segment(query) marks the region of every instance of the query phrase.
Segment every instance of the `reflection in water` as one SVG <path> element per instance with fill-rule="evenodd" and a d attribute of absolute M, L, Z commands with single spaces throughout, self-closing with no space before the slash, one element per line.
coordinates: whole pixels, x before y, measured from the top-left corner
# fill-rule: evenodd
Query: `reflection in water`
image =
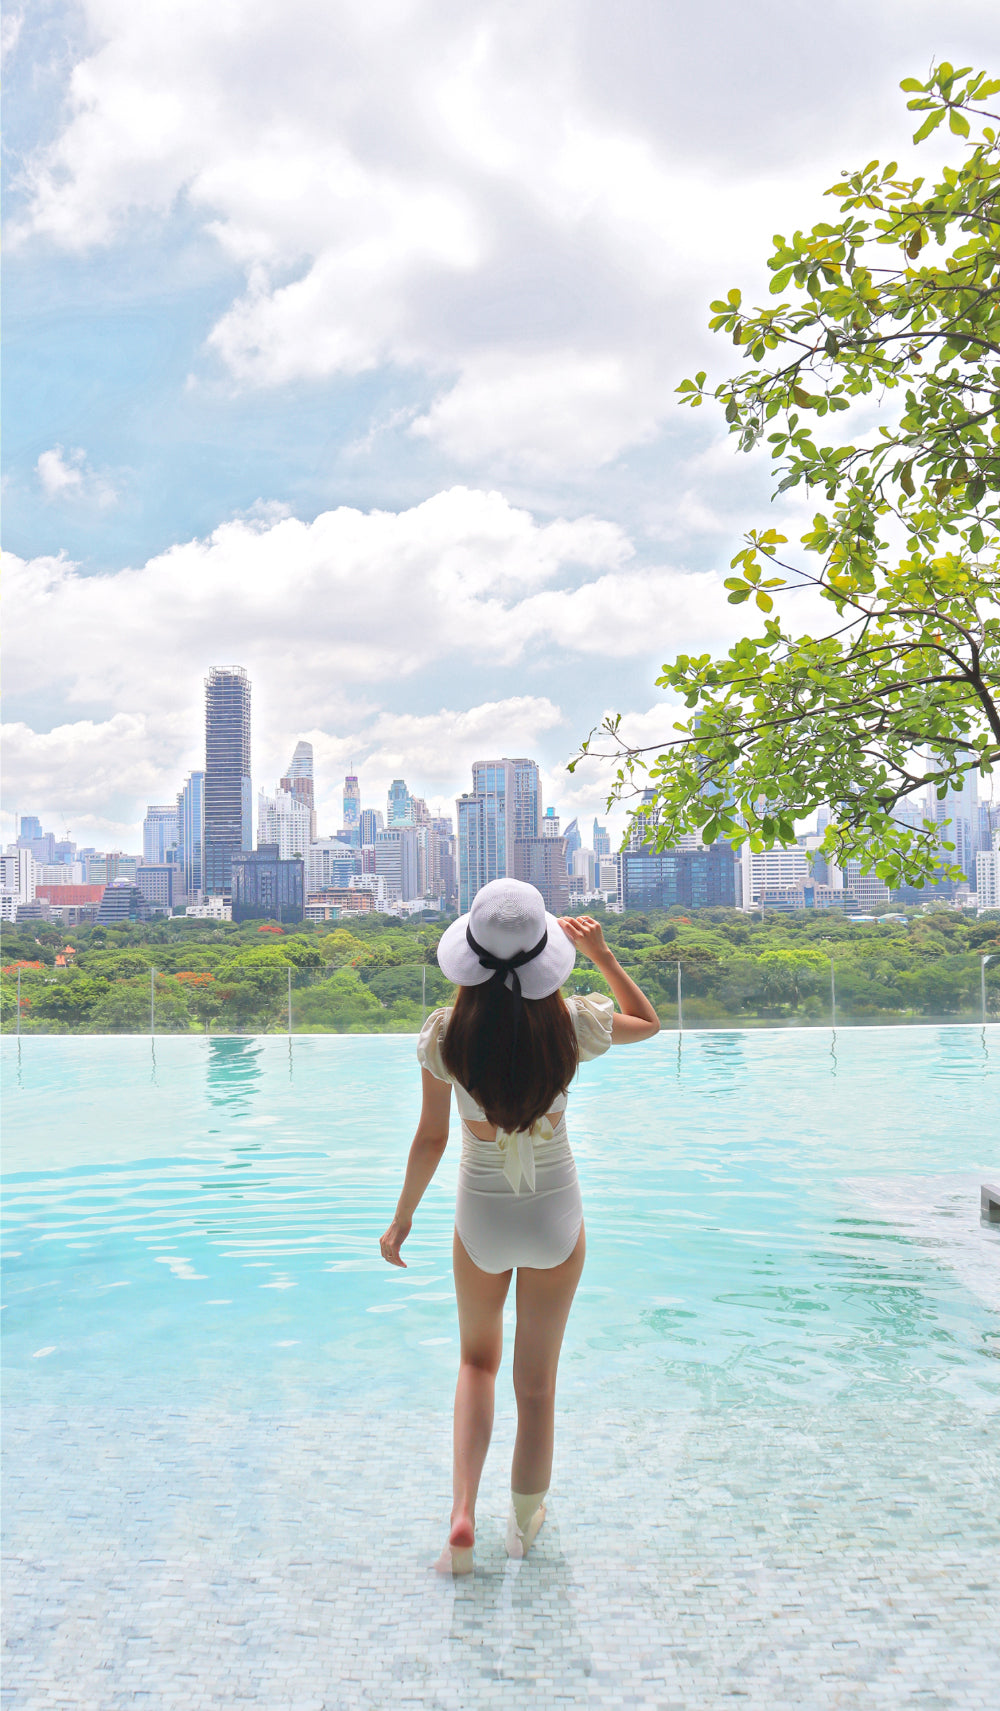
<path fill-rule="evenodd" d="M 209 1098 L 213 1104 L 226 1106 L 235 1111 L 247 1110 L 250 1095 L 261 1074 L 261 1046 L 254 1037 L 224 1036 L 207 1040 L 209 1052 L 207 1078 Z"/>
<path fill-rule="evenodd" d="M 153 1086 L 157 1086 L 156 1071 L 156 1060 L 155 1036 L 151 1036 L 150 1040 L 151 1048 L 151 1070 L 150 1081 Z"/>
<path fill-rule="evenodd" d="M 713 1085 L 733 1086 L 745 1073 L 744 1036 L 736 1032 L 719 1031 L 705 1034 L 700 1041 L 700 1053 L 711 1070 Z"/>
<path fill-rule="evenodd" d="M 676 1069 L 677 1079 L 680 1079 L 682 1067 L 682 1045 L 683 1037 L 682 1033 L 678 1030 L 677 1051 L 677 1067 Z"/>
<path fill-rule="evenodd" d="M 476 1575 L 454 1581 L 450 1628 L 446 1642 L 448 1666 L 460 1680 L 473 1673 L 482 1680 L 534 1690 L 539 1659 L 529 1639 L 542 1633 L 554 1606 L 559 1612 L 560 1667 L 568 1701 L 581 1703 L 594 1667 L 590 1642 L 574 1616 L 574 1594 L 577 1578 L 561 1547 L 557 1519 L 550 1513 L 545 1521 L 545 1542 L 521 1562 L 477 1563 Z"/>
<path fill-rule="evenodd" d="M 288 1067 L 289 1081 L 293 1080 L 293 1059 L 292 1036 L 289 1032 L 288 1043 Z"/>
<path fill-rule="evenodd" d="M 830 1054 L 832 1062 L 831 1065 L 831 1076 L 836 1077 L 837 1073 L 836 1032 L 835 1027 L 831 1032 Z"/>

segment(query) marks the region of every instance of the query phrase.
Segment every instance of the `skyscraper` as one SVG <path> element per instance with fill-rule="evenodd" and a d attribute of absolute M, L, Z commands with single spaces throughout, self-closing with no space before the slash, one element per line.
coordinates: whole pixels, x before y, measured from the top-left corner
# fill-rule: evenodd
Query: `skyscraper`
<path fill-rule="evenodd" d="M 296 745 L 287 773 L 280 781 L 280 788 L 308 803 L 311 808 L 314 804 L 314 783 L 313 746 L 308 741 L 300 740 Z"/>
<path fill-rule="evenodd" d="M 567 827 L 563 835 L 566 843 L 567 860 L 571 861 L 573 853 L 582 847 L 582 836 L 579 830 L 578 822 L 575 817 Z"/>
<path fill-rule="evenodd" d="M 204 771 L 195 771 L 190 774 L 177 799 L 178 836 L 185 894 L 191 900 L 196 899 L 203 889 L 204 795 Z"/>
<path fill-rule="evenodd" d="M 513 785 L 512 798 L 509 808 L 509 835 L 514 839 L 525 839 L 537 837 L 541 832 L 542 804 L 540 778 L 537 764 L 530 759 L 516 758 L 507 763 L 513 770 Z"/>
<path fill-rule="evenodd" d="M 601 826 L 595 816 L 593 824 L 592 847 L 597 858 L 608 857 L 612 854 L 610 835 L 605 827 Z"/>
<path fill-rule="evenodd" d="M 246 672 L 242 667 L 212 669 L 206 679 L 206 759 L 204 789 L 205 817 L 203 889 L 206 895 L 232 895 L 232 857 L 252 849 L 251 730 L 251 686 Z"/>
<path fill-rule="evenodd" d="M 309 809 L 309 828 L 308 843 L 316 840 L 316 818 L 314 792 L 313 747 L 308 741 L 300 740 L 296 745 L 287 773 L 280 781 L 279 790 L 293 796 Z"/>
<path fill-rule="evenodd" d="M 410 794 L 403 779 L 393 779 L 388 792 L 386 828 L 413 824 Z"/>
<path fill-rule="evenodd" d="M 456 801 L 459 910 L 466 911 L 476 893 L 484 884 L 513 872 L 511 864 L 514 842 L 540 836 L 542 815 L 540 785 L 537 764 L 527 758 L 504 758 L 473 763 L 473 790 Z"/>
<path fill-rule="evenodd" d="M 143 825 L 143 861 L 148 864 L 164 864 L 169 858 L 167 853 L 179 843 L 178 812 L 176 803 L 165 805 L 148 805 Z"/>
<path fill-rule="evenodd" d="M 362 809 L 359 816 L 359 824 L 362 847 L 375 845 L 377 831 L 383 830 L 384 822 L 381 810 L 369 809 Z"/>
<path fill-rule="evenodd" d="M 965 773 L 958 788 L 949 787 L 940 801 L 933 790 L 930 796 L 931 809 L 930 816 L 938 823 L 942 865 L 957 865 L 971 884 L 975 883 L 976 866 L 975 859 L 979 834 L 979 809 L 977 789 L 977 773 L 971 771 Z M 953 845 L 953 850 L 943 849 L 945 843 Z"/>
<path fill-rule="evenodd" d="M 353 831 L 360 828 L 361 808 L 361 798 L 359 780 L 357 775 L 352 773 L 345 776 L 343 792 L 343 829 Z"/>
<path fill-rule="evenodd" d="M 376 836 L 375 847 L 376 860 L 375 873 L 384 878 L 388 900 L 409 901 L 419 896 L 417 828 L 405 825 L 395 825 L 379 831 Z"/>

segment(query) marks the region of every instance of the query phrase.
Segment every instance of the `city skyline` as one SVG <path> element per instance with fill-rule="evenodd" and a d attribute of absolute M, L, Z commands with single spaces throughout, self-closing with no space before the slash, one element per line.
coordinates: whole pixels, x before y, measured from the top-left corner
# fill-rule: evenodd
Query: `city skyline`
<path fill-rule="evenodd" d="M 816 831 L 766 852 L 734 851 L 724 839 L 705 848 L 693 834 L 660 851 L 653 847 L 658 816 L 654 791 L 644 791 L 642 811 L 630 827 L 627 847 L 615 856 L 608 828 L 594 815 L 586 844 L 577 816 L 564 825 L 555 804 L 544 804 L 539 764 L 528 755 L 479 758 L 471 768 L 471 787 L 456 798 L 454 817 L 439 815 L 399 775 L 389 782 L 384 811 L 366 805 L 359 775 L 353 770 L 343 776 L 340 823 L 321 836 L 315 808 L 315 768 L 312 744 L 300 737 L 273 793 L 259 790 L 254 835 L 252 763 L 252 683 L 242 666 L 211 668 L 204 681 L 204 770 L 192 770 L 171 802 L 146 805 L 141 855 L 83 848 L 46 830 L 37 813 L 21 817 L 17 841 L 5 849 L 2 913 L 9 920 L 53 907 L 75 919 L 99 906 L 99 920 L 143 918 L 152 910 L 171 913 L 175 905 L 232 919 L 331 920 L 360 909 L 405 913 L 421 907 L 467 910 L 480 887 L 507 875 L 534 884 L 555 915 L 592 898 L 624 911 L 666 907 L 831 908 L 871 915 L 890 906 L 890 889 L 854 859 L 840 865 L 818 849 L 829 813 L 819 810 Z M 924 813 L 953 847 L 947 860 L 965 871 L 964 888 L 994 899 L 1000 879 L 997 816 L 976 794 L 968 776 L 961 787 L 901 810 L 914 825 Z M 947 900 L 957 897 L 954 880 L 940 881 L 936 888 Z"/>
<path fill-rule="evenodd" d="M 185 7 L 160 35 L 156 11 L 60 0 L 7 18 L 7 316 L 5 840 L 19 812 L 38 812 L 82 842 L 137 847 L 142 813 L 202 762 L 188 714 L 204 674 L 221 659 L 239 659 L 253 680 L 263 739 L 254 750 L 254 786 L 272 789 L 299 739 L 314 744 L 322 824 L 348 768 L 358 768 L 379 800 L 394 775 L 418 779 L 429 804 L 453 801 L 478 755 L 536 756 L 546 800 L 587 819 L 603 801 L 593 768 L 566 775 L 563 764 L 609 708 L 638 741 L 669 731 L 675 710 L 653 687 L 665 657 L 729 645 L 742 625 L 722 586 L 745 527 L 805 521 L 789 503 L 772 506 L 765 462 L 737 455 L 714 411 L 679 412 L 674 387 L 698 367 L 723 373 L 732 359 L 706 332 L 709 301 L 734 284 L 767 298 L 762 266 L 771 233 L 823 217 L 822 191 L 843 165 L 889 155 L 923 173 L 896 84 L 937 57 L 986 63 L 996 30 L 987 0 L 868 9 L 861 29 L 855 0 L 834 0 L 819 18 L 768 0 L 720 32 L 702 15 L 644 6 L 633 20 L 598 6 L 511 7 L 492 34 L 477 19 L 421 6 L 374 36 L 347 4 L 236 0 L 224 16 Z M 277 172 L 259 170 L 262 105 L 283 145 Z"/>

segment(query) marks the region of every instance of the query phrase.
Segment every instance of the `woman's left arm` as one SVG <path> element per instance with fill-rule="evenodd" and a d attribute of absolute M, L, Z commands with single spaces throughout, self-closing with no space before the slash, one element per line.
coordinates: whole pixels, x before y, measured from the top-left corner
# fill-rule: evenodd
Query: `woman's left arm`
<path fill-rule="evenodd" d="M 447 1143 L 449 1127 L 451 1084 L 439 1080 L 426 1069 L 422 1069 L 423 1100 L 419 1123 L 410 1149 L 403 1187 L 392 1222 L 380 1240 L 381 1256 L 390 1264 L 406 1268 L 400 1256 L 400 1247 L 410 1232 L 415 1211 L 441 1160 Z"/>

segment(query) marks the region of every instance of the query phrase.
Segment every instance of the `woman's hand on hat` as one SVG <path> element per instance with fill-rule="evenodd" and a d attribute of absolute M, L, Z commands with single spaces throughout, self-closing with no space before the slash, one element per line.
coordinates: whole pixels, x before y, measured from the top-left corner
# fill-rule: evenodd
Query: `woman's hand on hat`
<path fill-rule="evenodd" d="M 592 916 L 560 918 L 559 924 L 575 946 L 595 964 L 608 959 L 611 953 L 605 941 L 601 924 Z"/>
<path fill-rule="evenodd" d="M 396 1217 L 380 1239 L 380 1249 L 382 1257 L 388 1263 L 406 1269 L 406 1265 L 400 1256 L 400 1249 L 412 1227 L 412 1221 L 404 1221 Z"/>

